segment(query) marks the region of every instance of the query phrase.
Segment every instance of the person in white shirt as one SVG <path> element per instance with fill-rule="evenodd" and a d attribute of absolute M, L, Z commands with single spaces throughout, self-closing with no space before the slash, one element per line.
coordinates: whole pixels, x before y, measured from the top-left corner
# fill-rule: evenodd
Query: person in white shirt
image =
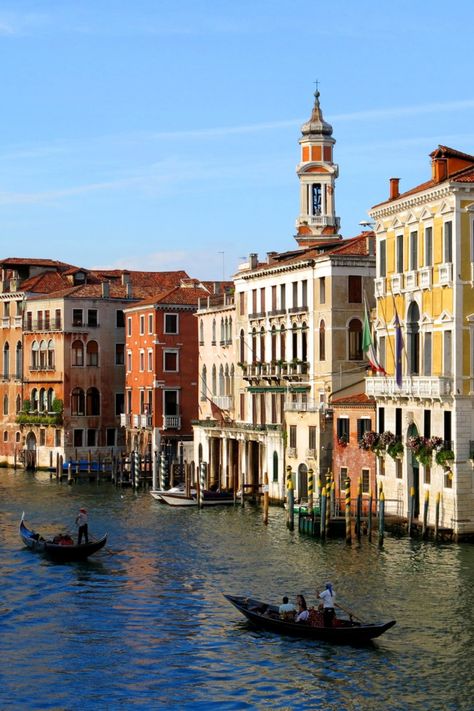
<path fill-rule="evenodd" d="M 292 603 L 290 603 L 288 597 L 284 595 L 282 603 L 279 607 L 279 614 L 282 619 L 293 619 L 296 611 L 296 606 Z"/>
<path fill-rule="evenodd" d="M 84 508 L 80 508 L 78 516 L 76 518 L 76 524 L 78 527 L 78 545 L 80 545 L 82 541 L 83 535 L 84 537 L 86 545 L 88 542 L 88 519 L 87 510 Z"/>
<path fill-rule="evenodd" d="M 317 596 L 322 600 L 323 606 L 324 627 L 332 627 L 335 614 L 336 594 L 330 582 L 325 583 L 325 589 L 320 594 L 318 591 Z"/>

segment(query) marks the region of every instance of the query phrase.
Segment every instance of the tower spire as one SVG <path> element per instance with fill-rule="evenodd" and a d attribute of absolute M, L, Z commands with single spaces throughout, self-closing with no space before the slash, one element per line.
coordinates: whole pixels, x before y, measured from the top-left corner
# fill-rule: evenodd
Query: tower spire
<path fill-rule="evenodd" d="M 340 223 L 339 218 L 335 214 L 335 181 L 338 176 L 338 167 L 333 161 L 333 147 L 336 141 L 332 136 L 333 130 L 331 125 L 324 120 L 320 102 L 319 82 L 317 80 L 314 95 L 314 104 L 310 119 L 301 126 L 302 135 L 299 141 L 301 148 L 301 160 L 297 167 L 297 173 L 300 183 L 300 213 L 296 222 L 297 231 L 296 240 L 300 246 L 309 246 L 321 240 L 338 234 Z"/>

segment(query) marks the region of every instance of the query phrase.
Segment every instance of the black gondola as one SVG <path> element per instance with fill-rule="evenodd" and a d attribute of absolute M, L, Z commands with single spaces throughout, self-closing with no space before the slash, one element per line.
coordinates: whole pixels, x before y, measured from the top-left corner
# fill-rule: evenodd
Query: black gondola
<path fill-rule="evenodd" d="M 257 600 L 241 596 L 224 595 L 250 622 L 256 626 L 276 633 L 340 644 L 352 644 L 357 645 L 364 644 L 378 637 L 396 624 L 395 620 L 384 623 L 367 623 L 357 622 L 352 619 L 345 619 L 337 618 L 332 627 L 324 627 L 321 622 L 315 624 L 309 623 L 298 623 L 280 619 L 277 605 L 273 605 Z"/>
<path fill-rule="evenodd" d="M 32 550 L 41 554 L 57 562 L 65 562 L 82 561 L 98 551 L 105 546 L 107 539 L 107 534 L 98 540 L 88 543 L 67 545 L 56 543 L 50 540 L 46 540 L 40 535 L 34 531 L 27 528 L 22 517 L 19 528 L 20 536 L 26 546 Z"/>

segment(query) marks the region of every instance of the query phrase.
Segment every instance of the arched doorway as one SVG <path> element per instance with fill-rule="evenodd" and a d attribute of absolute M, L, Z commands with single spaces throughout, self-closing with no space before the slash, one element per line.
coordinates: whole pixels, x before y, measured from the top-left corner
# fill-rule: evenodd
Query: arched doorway
<path fill-rule="evenodd" d="M 36 467 L 36 437 L 33 432 L 29 432 L 26 438 L 25 464 L 25 468 L 28 470 L 34 470 Z"/>
<path fill-rule="evenodd" d="M 408 453 L 407 484 L 408 490 L 407 494 L 408 508 L 409 509 L 411 487 L 413 486 L 414 490 L 414 509 L 413 514 L 414 518 L 418 518 L 420 510 L 419 481 L 419 463 L 411 450 L 408 450 L 409 454 Z M 418 437 L 419 433 L 416 426 L 413 422 L 408 428 L 407 435 L 407 440 L 411 437 Z"/>
<path fill-rule="evenodd" d="M 308 468 L 306 464 L 303 463 L 299 465 L 297 475 L 298 473 L 298 493 L 299 499 L 307 499 L 308 493 Z"/>

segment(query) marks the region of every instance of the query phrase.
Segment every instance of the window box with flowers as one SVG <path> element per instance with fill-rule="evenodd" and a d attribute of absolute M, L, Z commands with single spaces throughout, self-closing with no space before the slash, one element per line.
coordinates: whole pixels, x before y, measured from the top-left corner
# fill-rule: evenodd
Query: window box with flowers
<path fill-rule="evenodd" d="M 346 447 L 348 444 L 348 436 L 345 434 L 341 434 L 337 439 L 338 445 L 342 447 Z"/>
<path fill-rule="evenodd" d="M 399 438 L 395 438 L 393 442 L 390 443 L 387 447 L 387 453 L 394 459 L 402 459 L 404 451 L 404 447 L 402 442 Z"/>
<path fill-rule="evenodd" d="M 436 463 L 446 468 L 446 469 L 450 469 L 455 457 L 454 452 L 450 449 L 441 449 L 436 452 L 435 459 Z"/>
<path fill-rule="evenodd" d="M 374 453 L 378 456 L 383 456 L 385 453 L 385 446 L 382 441 L 379 433 L 372 431 L 365 431 L 359 443 L 359 448 L 360 448 L 366 451 L 370 451 Z"/>

